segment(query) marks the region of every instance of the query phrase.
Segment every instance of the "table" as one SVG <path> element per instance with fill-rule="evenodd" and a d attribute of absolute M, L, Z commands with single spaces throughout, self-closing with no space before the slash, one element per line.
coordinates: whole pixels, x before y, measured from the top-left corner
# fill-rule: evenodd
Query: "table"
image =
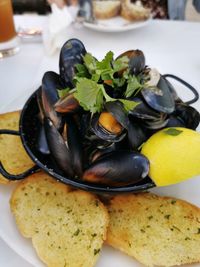
<path fill-rule="evenodd" d="M 131 31 L 120 33 L 103 33 L 95 32 L 85 28 L 79 29 L 70 28 L 66 39 L 73 37 L 81 39 L 89 52 L 93 53 L 97 58 L 101 58 L 108 50 L 114 51 L 116 56 L 126 50 L 139 48 L 145 53 L 147 64 L 158 69 L 162 73 L 172 73 L 183 78 L 191 83 L 195 87 L 200 87 L 200 79 L 199 75 L 200 69 L 200 55 L 199 51 L 200 35 L 198 34 L 200 29 L 200 23 L 155 20 L 145 27 Z M 42 76 L 45 71 L 50 70 L 58 71 L 58 64 L 59 52 L 49 58 L 41 43 L 27 43 L 21 45 L 21 50 L 18 55 L 0 61 L 0 112 L 16 109 L 21 107 L 28 96 L 40 85 Z M 5 267 L 32 267 L 18 256 L 0 239 L 0 266 Z M 17 25 L 30 27 L 37 26 L 45 27 L 47 23 L 47 17 L 41 16 L 28 15 L 24 16 L 16 16 L 15 19 Z M 182 96 L 184 99 L 184 90 Z M 195 105 L 199 105 L 198 101 Z"/>

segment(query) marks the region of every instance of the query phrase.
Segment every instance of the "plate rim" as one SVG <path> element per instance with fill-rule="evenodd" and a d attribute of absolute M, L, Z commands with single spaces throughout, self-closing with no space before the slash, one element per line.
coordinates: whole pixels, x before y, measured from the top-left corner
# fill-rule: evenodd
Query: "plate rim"
<path fill-rule="evenodd" d="M 130 22 L 125 26 L 126 25 L 120 26 L 109 27 L 105 24 L 99 24 L 101 23 L 101 20 L 97 20 L 97 24 L 89 22 L 83 22 L 83 24 L 86 28 L 97 31 L 102 32 L 121 32 L 133 30 L 138 28 L 143 27 L 149 24 L 152 20 L 152 16 L 151 15 L 148 19 L 140 21 L 133 21 L 131 22 L 127 20 L 127 22 Z M 106 20 L 103 20 L 104 23 L 105 23 Z M 121 17 L 119 16 L 118 16 L 119 18 Z"/>

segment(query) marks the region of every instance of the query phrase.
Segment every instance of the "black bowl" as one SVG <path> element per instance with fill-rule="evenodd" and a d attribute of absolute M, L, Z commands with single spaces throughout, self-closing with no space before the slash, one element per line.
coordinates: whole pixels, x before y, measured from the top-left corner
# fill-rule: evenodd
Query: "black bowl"
<path fill-rule="evenodd" d="M 21 114 L 19 126 L 21 139 L 25 149 L 30 157 L 36 164 L 39 168 L 47 173 L 53 177 L 57 180 L 61 182 L 83 190 L 91 191 L 97 193 L 114 193 L 137 192 L 146 190 L 155 186 L 155 185 L 151 179 L 147 177 L 140 182 L 134 184 L 130 184 L 125 186 L 113 187 L 90 183 L 80 180 L 76 179 L 72 179 L 63 174 L 63 172 L 58 169 L 49 155 L 45 155 L 39 152 L 36 145 L 40 127 L 40 121 L 38 117 L 39 109 L 37 102 L 37 91 L 30 96 L 23 108 Z"/>

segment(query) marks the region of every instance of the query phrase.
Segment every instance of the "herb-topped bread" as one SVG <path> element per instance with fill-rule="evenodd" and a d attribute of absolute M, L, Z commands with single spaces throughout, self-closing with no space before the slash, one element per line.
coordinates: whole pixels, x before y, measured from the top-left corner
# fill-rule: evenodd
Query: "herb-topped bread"
<path fill-rule="evenodd" d="M 146 266 L 170 266 L 193 263 L 200 262 L 200 209 L 185 201 L 167 197 L 162 197 L 148 193 L 137 194 L 117 196 L 112 200 L 108 208 L 110 216 L 110 224 L 108 229 L 107 242 L 112 246 L 124 252 L 133 257 Z"/>
<path fill-rule="evenodd" d="M 12 174 L 18 174 L 23 172 L 32 167 L 34 164 L 29 157 L 24 149 L 20 139 L 20 137 L 12 135 L 0 135 L 0 160 L 7 171 L 11 173 Z M 20 114 L 19 110 L 14 112 L 6 113 L 4 114 L 0 114 L 0 129 L 20 130 L 19 129 L 19 122 Z M 9 181 L 6 179 L 1 175 L 0 176 L 0 183 L 7 184 Z"/>
<path fill-rule="evenodd" d="M 120 1 L 116 0 L 102 0 L 104 1 L 94 0 L 96 1 L 92 1 L 93 5 L 94 14 L 95 18 L 100 19 L 106 19 L 114 17 L 119 15 L 120 13 L 121 5 Z"/>
<path fill-rule="evenodd" d="M 107 211 L 103 204 L 99 201 L 97 197 L 87 192 L 78 190 L 74 191 L 69 187 L 55 180 L 42 172 L 40 172 L 29 177 L 18 185 L 13 193 L 10 203 L 12 211 L 15 217 L 19 229 L 23 236 L 28 238 L 32 238 L 33 245 L 42 261 L 49 267 L 90 267 L 94 266 L 98 258 L 104 239 L 105 241 L 108 222 L 108 216 Z"/>
<path fill-rule="evenodd" d="M 136 21 L 145 20 L 149 18 L 150 16 L 150 10 L 142 6 L 141 2 L 140 1 L 136 1 L 136 3 L 131 3 L 131 1 L 129 0 L 121 0 L 121 16 L 126 19 L 130 21 Z"/>

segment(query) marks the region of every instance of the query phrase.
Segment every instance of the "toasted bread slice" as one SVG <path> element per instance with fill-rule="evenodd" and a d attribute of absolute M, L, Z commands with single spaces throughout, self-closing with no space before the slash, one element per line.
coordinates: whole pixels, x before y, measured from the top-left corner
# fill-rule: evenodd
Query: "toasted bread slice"
<path fill-rule="evenodd" d="M 121 0 L 121 16 L 126 19 L 130 21 L 136 21 L 145 20 L 149 18 L 150 16 L 150 10 L 146 8 L 144 8 L 141 4 L 133 3 L 132 4 L 130 0 Z"/>
<path fill-rule="evenodd" d="M 20 231 L 25 237 L 32 238 L 33 245 L 42 261 L 49 267 L 92 267 L 96 262 L 104 240 L 105 240 L 108 223 L 108 215 L 107 210 L 97 197 L 87 192 L 81 191 L 71 191 L 71 188 L 54 180 L 54 179 L 41 172 L 31 176 L 19 184 L 13 194 L 10 202 L 12 211 L 14 215 Z"/>
<path fill-rule="evenodd" d="M 170 266 L 193 263 L 200 262 L 200 209 L 185 201 L 167 197 L 162 197 L 148 193 L 142 193 L 123 196 L 118 196 L 113 199 L 108 207 L 110 216 L 110 223 L 107 236 L 107 242 L 112 246 L 123 251 L 129 255 L 135 258 L 146 266 Z"/>
<path fill-rule="evenodd" d="M 34 164 L 29 157 L 24 149 L 20 139 L 21 138 L 17 136 L 5 135 L 0 135 L 0 160 L 7 171 L 11 173 L 12 174 L 18 174 L 25 171 L 33 166 Z M 6 113 L 4 114 L 0 114 L 0 129 L 20 130 L 19 129 L 19 122 L 20 114 L 19 110 L 14 112 Z M 5 179 L 1 174 L 0 176 L 0 183 L 4 183 L 5 184 L 9 182 L 9 180 Z"/>
<path fill-rule="evenodd" d="M 98 1 L 93 1 L 93 9 L 95 18 L 100 19 L 106 19 L 114 17 L 119 15 L 120 13 L 121 5 L 120 1 L 116 0 L 108 0 L 100 1 L 96 0 Z"/>

